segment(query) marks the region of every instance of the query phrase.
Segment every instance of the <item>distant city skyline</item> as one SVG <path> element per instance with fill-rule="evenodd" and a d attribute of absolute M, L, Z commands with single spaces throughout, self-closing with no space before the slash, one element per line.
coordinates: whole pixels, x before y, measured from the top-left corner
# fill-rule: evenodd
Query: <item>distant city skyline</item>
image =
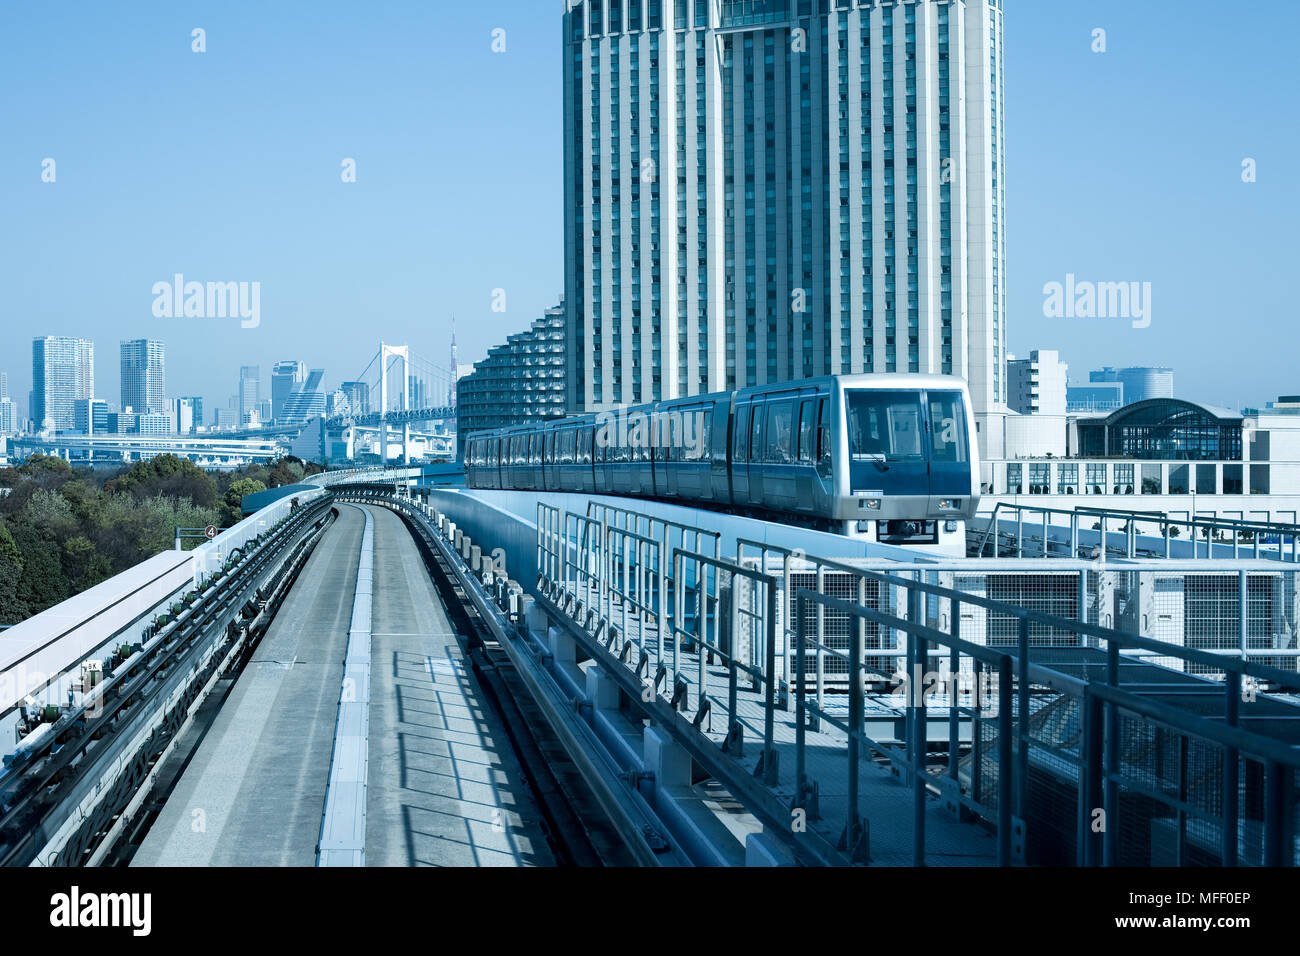
<path fill-rule="evenodd" d="M 478 5 L 395 3 L 378 10 L 323 1 L 306 21 L 294 11 L 238 1 L 200 14 L 150 0 L 128 9 L 6 6 L 0 10 L 0 108 L 6 117 L 6 146 L 0 157 L 0 203 L 23 228 L 0 235 L 6 321 L 0 325 L 0 362 L 23 418 L 29 417 L 30 339 L 45 334 L 87 338 L 107 349 L 134 337 L 167 341 L 170 378 L 218 408 L 236 391 L 240 365 L 270 366 L 288 355 L 327 372 L 333 387 L 356 378 L 381 337 L 431 356 L 447 356 L 454 313 L 460 356 L 475 362 L 552 305 L 563 280 L 563 73 L 555 7 L 521 0 Z M 1291 88 L 1271 75 L 1300 26 L 1300 7 L 1266 3 L 1268 31 L 1205 0 L 1168 8 L 1106 0 L 1048 4 L 1006 0 L 1007 350 L 1056 350 L 1073 368 L 1169 365 L 1179 370 L 1179 394 L 1230 408 L 1260 404 L 1300 390 L 1287 348 L 1295 310 L 1280 276 L 1288 274 L 1300 185 L 1287 171 L 1300 146 Z M 1154 303 L 1146 329 L 1112 319 L 1046 318 L 1043 286 L 1071 274 L 1100 282 L 1151 282 Z M 199 282 L 260 282 L 260 325 L 242 329 L 239 319 L 154 317 L 152 287 L 178 273 Z M 99 363 L 97 397 L 119 395 L 117 363 Z M 1208 43 L 1255 51 L 1250 58 L 1186 55 Z M 207 53 L 192 54 L 188 40 L 198 18 L 208 33 Z M 506 30 L 506 53 L 491 51 L 496 28 Z M 57 162 L 56 182 L 41 182 L 46 158 Z M 1093 31 L 1106 30 L 1106 53 L 1093 52 Z M 356 183 L 342 182 L 339 168 L 354 160 Z M 239 114 L 237 126 L 198 120 Z M 162 117 L 186 118 L 177 132 Z"/>

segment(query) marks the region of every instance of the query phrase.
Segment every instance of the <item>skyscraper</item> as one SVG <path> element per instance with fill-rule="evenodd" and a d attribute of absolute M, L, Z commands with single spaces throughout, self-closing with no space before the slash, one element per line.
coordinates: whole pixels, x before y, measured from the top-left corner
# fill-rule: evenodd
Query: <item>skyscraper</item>
<path fill-rule="evenodd" d="M 0 435 L 14 433 L 17 429 L 16 417 L 17 418 L 15 406 L 9 397 L 8 390 L 8 380 L 7 373 L 0 372 Z"/>
<path fill-rule="evenodd" d="M 195 428 L 205 425 L 203 410 L 203 399 L 198 396 L 188 396 L 183 399 L 188 402 L 192 410 L 192 422 Z"/>
<path fill-rule="evenodd" d="M 285 404 L 291 394 L 303 384 L 306 376 L 305 364 L 300 361 L 282 361 L 273 366 L 272 381 L 272 417 L 279 422 L 284 416 Z"/>
<path fill-rule="evenodd" d="M 165 346 L 161 341 L 142 339 L 122 342 L 120 347 L 121 365 L 121 403 L 123 412 L 130 407 L 137 415 L 165 413 Z"/>
<path fill-rule="evenodd" d="M 353 381 L 342 383 L 341 389 L 347 397 L 350 411 L 352 415 L 367 415 L 370 411 L 370 389 L 368 383 Z"/>
<path fill-rule="evenodd" d="M 277 420 L 287 423 L 298 424 L 325 413 L 326 398 L 322 387 L 325 371 L 318 369 L 313 369 L 307 379 L 286 398 Z"/>
<path fill-rule="evenodd" d="M 239 407 L 241 422 L 249 412 L 257 411 L 261 399 L 260 386 L 260 366 L 243 366 L 240 370 Z"/>
<path fill-rule="evenodd" d="M 570 409 L 576 411 L 845 371 L 955 373 L 969 379 L 977 411 L 1005 402 L 1002 0 L 923 0 L 907 4 L 828 0 L 573 0 L 564 14 L 566 274 Z"/>
<path fill-rule="evenodd" d="M 71 429 L 75 426 L 74 403 L 79 399 L 92 399 L 94 392 L 94 347 L 92 342 L 79 338 L 47 336 L 34 338 L 33 343 L 33 388 L 31 398 L 30 413 L 37 429 Z"/>
<path fill-rule="evenodd" d="M 566 409 L 565 367 L 566 363 L 565 309 L 562 303 L 533 322 L 529 330 L 509 336 L 505 344 L 490 349 L 486 358 L 475 366 L 473 372 L 458 383 L 457 436 L 462 458 L 465 438 L 474 432 L 563 417 Z"/>

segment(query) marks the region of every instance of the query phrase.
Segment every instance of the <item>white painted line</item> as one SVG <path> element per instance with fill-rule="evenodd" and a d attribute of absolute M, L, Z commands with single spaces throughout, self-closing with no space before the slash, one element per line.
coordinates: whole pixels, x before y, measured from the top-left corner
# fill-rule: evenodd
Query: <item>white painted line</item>
<path fill-rule="evenodd" d="M 374 555 L 374 521 L 370 511 L 364 511 L 365 522 L 356 583 L 356 591 L 347 647 L 337 723 L 317 857 L 318 867 L 365 866 L 366 794 L 368 759 L 368 736 Z"/>

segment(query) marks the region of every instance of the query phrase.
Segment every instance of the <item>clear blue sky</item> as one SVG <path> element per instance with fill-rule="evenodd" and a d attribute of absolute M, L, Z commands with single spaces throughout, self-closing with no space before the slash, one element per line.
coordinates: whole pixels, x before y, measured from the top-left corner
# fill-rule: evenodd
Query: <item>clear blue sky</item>
<path fill-rule="evenodd" d="M 361 371 L 382 337 L 445 365 L 452 313 L 457 316 L 462 363 L 473 361 L 555 302 L 563 285 L 560 6 L 555 0 L 486 0 L 469 4 L 423 2 L 22 3 L 0 0 L 0 363 L 24 412 L 30 381 L 30 338 L 38 334 L 81 335 L 97 341 L 97 393 L 117 402 L 119 339 L 150 336 L 167 341 L 169 394 L 199 394 L 218 405 L 236 391 L 238 366 L 296 358 L 326 369 L 332 385 Z M 1077 374 L 1100 364 L 1171 364 L 1184 396 L 1234 406 L 1300 391 L 1295 359 L 1297 308 L 1288 283 L 1297 263 L 1300 74 L 1293 52 L 1300 6 L 1284 0 L 1251 4 L 1248 17 L 1211 0 L 1006 0 L 1009 345 L 1013 352 L 1058 348 Z M 230 320 L 156 319 L 150 287 L 180 271 L 192 280 L 259 281 L 262 287 L 262 327 L 246 331 Z M 1140 331 L 1121 321 L 1044 319 L 1042 286 L 1069 273 L 1091 280 L 1152 282 L 1152 325 Z M 1091 30 L 1106 28 L 1108 52 L 1091 53 Z M 342 159 L 356 159 L 358 183 L 340 182 Z M 1258 183 L 1240 181 L 1245 156 L 1258 162 Z M 194 27 L 206 29 L 207 53 L 190 52 Z M 57 161 L 57 183 L 40 182 L 44 158 Z M 492 53 L 492 29 L 506 29 L 507 53 Z M 509 295 L 504 316 L 490 310 L 497 287 Z"/>

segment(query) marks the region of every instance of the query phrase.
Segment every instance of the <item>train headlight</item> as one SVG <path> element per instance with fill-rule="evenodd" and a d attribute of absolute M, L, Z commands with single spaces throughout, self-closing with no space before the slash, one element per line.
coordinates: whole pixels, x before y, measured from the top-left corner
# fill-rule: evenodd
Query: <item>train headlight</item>
<path fill-rule="evenodd" d="M 860 499 L 860 506 L 870 510 L 880 510 L 882 505 L 882 500 L 878 498 Z"/>
<path fill-rule="evenodd" d="M 939 508 L 942 510 L 951 510 L 953 506 L 952 499 L 941 499 L 939 502 Z"/>

